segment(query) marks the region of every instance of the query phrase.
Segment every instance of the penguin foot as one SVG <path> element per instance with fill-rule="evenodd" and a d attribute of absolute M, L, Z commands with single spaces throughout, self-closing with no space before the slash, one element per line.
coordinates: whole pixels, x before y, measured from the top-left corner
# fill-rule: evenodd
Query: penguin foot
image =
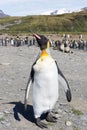
<path fill-rule="evenodd" d="M 36 125 L 43 129 L 44 128 L 48 128 L 46 124 L 40 121 L 42 120 L 39 118 L 37 118 L 36 121 Z"/>
<path fill-rule="evenodd" d="M 49 112 L 47 115 L 46 119 L 49 123 L 50 122 L 56 123 L 57 122 L 57 118 L 54 116 Z"/>

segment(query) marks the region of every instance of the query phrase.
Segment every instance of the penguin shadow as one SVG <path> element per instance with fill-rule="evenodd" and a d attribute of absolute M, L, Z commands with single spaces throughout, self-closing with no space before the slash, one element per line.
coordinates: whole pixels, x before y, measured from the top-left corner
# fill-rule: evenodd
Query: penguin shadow
<path fill-rule="evenodd" d="M 34 116 L 33 107 L 32 105 L 27 105 L 27 109 L 25 111 L 24 108 L 24 104 L 23 103 L 19 101 L 20 102 L 11 102 L 8 104 L 14 104 L 15 106 L 13 109 L 14 114 L 14 118 L 18 121 L 22 121 L 21 120 L 19 116 L 20 114 L 27 120 L 33 123 L 35 123 L 35 120 Z"/>
<path fill-rule="evenodd" d="M 31 122 L 36 124 L 36 122 L 34 116 L 33 106 L 31 105 L 27 105 L 27 109 L 25 110 L 24 108 L 24 104 L 23 103 L 19 101 L 20 102 L 9 102 L 9 104 L 14 104 L 15 105 L 13 109 L 14 115 L 15 120 L 20 121 L 21 121 L 21 118 L 19 116 L 20 114 L 27 120 Z M 43 113 L 40 118 L 41 120 L 45 120 L 47 115 L 47 113 Z"/>

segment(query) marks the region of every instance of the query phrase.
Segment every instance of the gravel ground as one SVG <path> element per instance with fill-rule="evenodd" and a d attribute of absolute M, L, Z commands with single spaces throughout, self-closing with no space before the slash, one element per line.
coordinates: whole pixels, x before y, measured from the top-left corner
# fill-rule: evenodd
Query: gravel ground
<path fill-rule="evenodd" d="M 25 46 L 17 47 L 6 46 L 8 47 L 0 47 L 0 130 L 41 130 L 34 123 L 33 111 L 32 104 L 32 85 L 31 88 L 29 98 L 28 107 L 26 113 L 24 113 L 23 107 L 25 90 L 27 82 L 29 76 L 30 68 L 36 57 L 39 51 L 38 47 L 33 46 L 29 47 Z M 72 100 L 69 104 L 67 101 L 62 86 L 60 86 L 60 95 L 59 99 L 54 108 L 53 113 L 55 113 L 58 118 L 58 122 L 55 124 L 46 122 L 48 125 L 48 130 L 87 130 L 87 52 L 85 51 L 77 50 L 73 50 L 73 54 L 66 54 L 57 50 L 53 50 L 51 47 L 51 52 L 53 57 L 57 60 L 59 66 L 69 82 L 72 93 Z"/>

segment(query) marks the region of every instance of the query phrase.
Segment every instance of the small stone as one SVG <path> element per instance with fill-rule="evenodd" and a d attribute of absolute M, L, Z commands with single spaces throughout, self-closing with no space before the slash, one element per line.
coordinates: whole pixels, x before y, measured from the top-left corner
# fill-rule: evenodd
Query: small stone
<path fill-rule="evenodd" d="M 17 128 L 13 129 L 16 130 L 17 130 Z"/>
<path fill-rule="evenodd" d="M 81 117 L 81 121 L 82 120 L 87 122 L 87 115 L 82 115 Z"/>
<path fill-rule="evenodd" d="M 56 114 L 57 119 L 58 118 L 61 118 L 63 116 L 59 114 Z"/>
<path fill-rule="evenodd" d="M 0 112 L 0 118 L 3 118 L 4 114 L 5 113 Z"/>
<path fill-rule="evenodd" d="M 1 121 L 1 124 L 5 124 L 6 122 L 5 121 Z"/>
<path fill-rule="evenodd" d="M 6 122 L 6 127 L 8 127 L 12 124 L 9 122 L 7 124 Z"/>
<path fill-rule="evenodd" d="M 5 65 L 6 66 L 11 64 L 9 63 L 5 62 L 7 63 L 0 63 L 0 65 Z"/>
<path fill-rule="evenodd" d="M 58 109 L 58 113 L 62 113 L 63 111 L 60 109 Z"/>
<path fill-rule="evenodd" d="M 5 114 L 8 114 L 11 113 L 7 110 L 4 111 Z"/>
<path fill-rule="evenodd" d="M 10 111 L 10 114 L 14 114 L 14 112 L 12 108 Z"/>
<path fill-rule="evenodd" d="M 66 126 L 71 126 L 72 125 L 71 121 L 68 120 L 65 122 Z"/>

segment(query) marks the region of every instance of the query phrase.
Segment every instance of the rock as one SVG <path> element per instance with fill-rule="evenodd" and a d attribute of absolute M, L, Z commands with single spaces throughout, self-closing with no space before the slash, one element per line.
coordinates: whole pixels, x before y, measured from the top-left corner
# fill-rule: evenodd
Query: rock
<path fill-rule="evenodd" d="M 5 121 L 1 121 L 1 124 L 5 124 L 7 122 Z"/>
<path fill-rule="evenodd" d="M 4 125 L 7 127 L 8 127 L 12 124 L 9 122 Z"/>
<path fill-rule="evenodd" d="M 65 122 L 66 126 L 71 126 L 72 124 L 72 122 L 68 120 Z"/>
<path fill-rule="evenodd" d="M 0 63 L 0 65 L 5 65 L 6 66 L 11 64 L 9 63 L 5 63 L 7 62 L 4 63 Z"/>
<path fill-rule="evenodd" d="M 3 118 L 4 114 L 3 112 L 0 112 L 0 119 Z"/>
<path fill-rule="evenodd" d="M 11 113 L 7 110 L 5 110 L 4 112 L 5 114 L 9 114 Z"/>
<path fill-rule="evenodd" d="M 87 122 L 87 115 L 82 115 L 81 117 L 81 121 L 82 120 Z"/>

